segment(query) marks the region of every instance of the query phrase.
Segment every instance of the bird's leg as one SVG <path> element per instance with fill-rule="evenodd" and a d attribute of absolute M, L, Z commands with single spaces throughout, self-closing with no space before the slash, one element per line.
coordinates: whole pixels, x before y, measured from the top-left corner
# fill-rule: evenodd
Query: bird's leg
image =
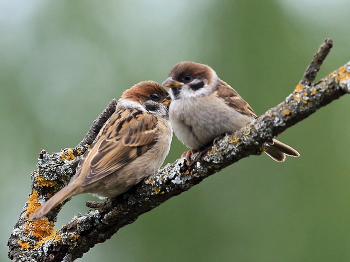
<path fill-rule="evenodd" d="M 190 161 L 192 155 L 198 151 L 196 149 L 192 149 L 188 151 L 187 151 L 183 153 L 182 153 L 181 157 L 184 157 L 185 156 L 187 161 Z"/>

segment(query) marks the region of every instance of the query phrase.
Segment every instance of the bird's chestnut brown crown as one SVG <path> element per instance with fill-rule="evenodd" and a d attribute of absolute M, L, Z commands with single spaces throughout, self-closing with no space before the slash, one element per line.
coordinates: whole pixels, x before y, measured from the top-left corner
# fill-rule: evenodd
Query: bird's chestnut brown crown
<path fill-rule="evenodd" d="M 141 101 L 151 100 L 157 102 L 161 102 L 165 99 L 170 97 L 167 91 L 161 86 L 157 83 L 153 81 L 144 81 L 139 83 L 134 85 L 134 86 L 127 90 L 122 94 L 122 99 L 131 100 L 140 102 Z"/>
<path fill-rule="evenodd" d="M 181 82 L 185 84 L 189 83 L 195 79 L 200 79 L 207 80 L 209 85 L 212 77 L 212 70 L 206 65 L 192 62 L 188 61 L 184 61 L 186 62 L 181 62 L 175 65 L 171 70 L 168 77 L 172 77 L 175 81 Z"/>

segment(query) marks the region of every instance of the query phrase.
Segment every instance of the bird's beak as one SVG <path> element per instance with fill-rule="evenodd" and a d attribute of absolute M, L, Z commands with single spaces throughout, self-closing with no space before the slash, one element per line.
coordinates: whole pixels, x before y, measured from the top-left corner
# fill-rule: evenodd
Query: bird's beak
<path fill-rule="evenodd" d="M 167 96 L 161 103 L 167 106 L 169 106 L 169 105 L 171 101 L 171 100 L 170 96 Z"/>
<path fill-rule="evenodd" d="M 179 87 L 183 85 L 184 85 L 184 83 L 176 81 L 171 77 L 167 78 L 162 84 L 163 85 L 166 87 L 170 88 L 174 88 Z"/>

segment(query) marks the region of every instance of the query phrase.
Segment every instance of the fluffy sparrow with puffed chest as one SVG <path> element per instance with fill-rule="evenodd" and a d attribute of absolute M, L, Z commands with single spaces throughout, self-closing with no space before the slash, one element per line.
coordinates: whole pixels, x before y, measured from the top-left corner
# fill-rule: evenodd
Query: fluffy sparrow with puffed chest
<path fill-rule="evenodd" d="M 257 116 L 247 102 L 243 100 L 233 88 L 219 78 L 214 70 L 207 65 L 190 62 L 180 62 L 173 67 L 169 74 L 169 78 L 164 81 L 163 85 L 170 88 L 169 92 L 172 100 L 169 110 L 170 121 L 174 130 L 175 135 L 188 147 L 192 148 L 191 152 L 203 149 L 209 145 L 216 138 L 227 133 L 232 133 L 238 130 L 256 118 Z M 297 157 L 299 154 L 296 150 L 272 138 L 265 152 L 267 154 L 276 161 L 281 162 L 285 161 L 285 155 Z M 186 155 L 189 157 L 190 153 Z"/>
<path fill-rule="evenodd" d="M 71 182 L 46 202 L 30 216 L 30 219 L 35 220 L 40 218 L 45 215 L 54 207 L 69 197 L 83 193 L 92 193 L 100 197 L 105 197 L 112 198 L 125 192 L 145 178 L 155 173 L 160 167 L 169 151 L 172 138 L 172 129 L 168 117 L 168 108 L 170 100 L 167 91 L 157 83 L 152 81 L 145 81 L 137 84 L 123 93 L 116 106 L 116 110 L 103 126 L 92 145 L 83 155 L 78 165 L 76 173 Z"/>

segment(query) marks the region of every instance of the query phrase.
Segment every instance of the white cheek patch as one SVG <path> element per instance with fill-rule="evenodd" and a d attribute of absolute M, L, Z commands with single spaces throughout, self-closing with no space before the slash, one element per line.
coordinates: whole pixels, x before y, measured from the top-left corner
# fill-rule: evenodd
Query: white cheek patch
<path fill-rule="evenodd" d="M 192 98 L 196 97 L 209 95 L 213 92 L 213 88 L 212 87 L 205 84 L 203 87 L 197 90 L 194 90 L 192 89 L 187 85 L 182 86 L 181 90 L 180 88 L 180 93 L 177 98 Z"/>
<path fill-rule="evenodd" d="M 143 112 L 147 112 L 146 110 L 141 104 L 131 100 L 120 99 L 118 102 L 117 107 L 120 106 L 126 108 L 133 109 L 137 109 L 143 111 Z"/>

